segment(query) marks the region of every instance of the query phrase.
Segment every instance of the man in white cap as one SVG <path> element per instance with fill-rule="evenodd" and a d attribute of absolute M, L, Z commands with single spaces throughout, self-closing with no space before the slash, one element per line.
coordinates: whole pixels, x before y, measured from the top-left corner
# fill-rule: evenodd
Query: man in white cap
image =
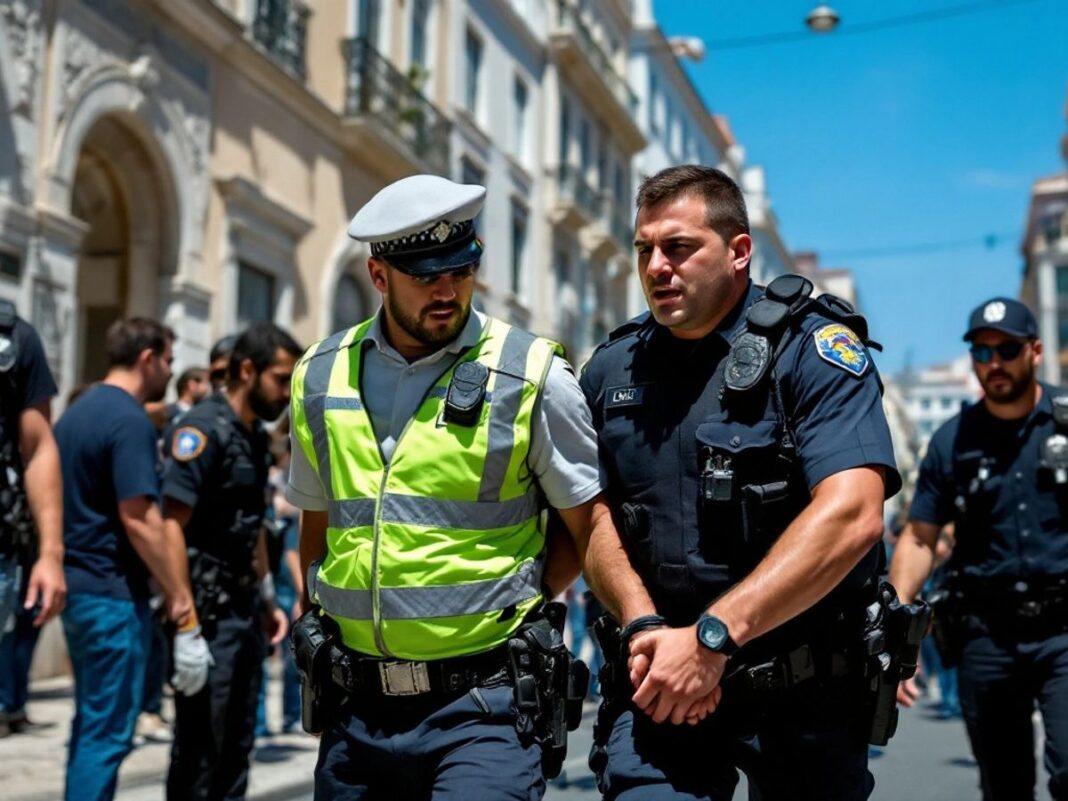
<path fill-rule="evenodd" d="M 567 723 L 577 725 L 586 669 L 568 656 L 559 634 L 563 621 L 545 600 L 572 580 L 587 539 L 592 502 L 602 489 L 590 412 L 560 346 L 470 309 L 483 247 L 473 226 L 486 190 L 425 174 L 404 178 L 380 191 L 353 219 L 348 234 L 372 246 L 367 270 L 384 303 L 375 317 L 313 345 L 295 369 L 292 391 L 292 466 L 286 497 L 302 510 L 300 550 L 311 610 L 294 629 L 294 647 L 305 679 L 305 728 L 322 731 L 315 797 L 331 799 L 376 797 L 383 792 L 418 798 L 540 798 L 562 759 Z M 555 508 L 567 531 L 547 544 L 545 506 Z"/>

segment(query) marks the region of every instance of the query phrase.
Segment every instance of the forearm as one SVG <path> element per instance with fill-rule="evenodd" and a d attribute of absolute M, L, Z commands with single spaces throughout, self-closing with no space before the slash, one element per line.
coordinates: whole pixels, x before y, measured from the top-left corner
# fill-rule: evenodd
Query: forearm
<path fill-rule="evenodd" d="M 299 553 L 300 559 L 300 569 L 302 577 L 307 576 L 312 563 L 322 561 L 327 553 L 326 531 L 327 527 L 327 516 L 325 512 L 302 511 L 300 521 Z M 305 610 L 310 607 L 309 589 L 305 581 L 302 597 Z"/>
<path fill-rule="evenodd" d="M 141 520 L 124 520 L 127 535 L 133 547 L 161 588 L 168 601 L 172 619 L 180 623 L 182 617 L 192 609 L 192 597 L 189 585 L 187 556 L 184 547 L 184 537 L 177 522 L 169 519 L 165 525 L 157 507 L 153 507 Z M 170 526 L 179 527 L 176 534 Z M 179 537 L 182 545 L 178 546 Z"/>
<path fill-rule="evenodd" d="M 621 624 L 641 616 L 656 613 L 654 604 L 645 586 L 630 561 L 614 523 L 608 504 L 603 501 L 595 501 L 591 515 L 591 532 L 583 563 L 586 580 L 591 589 L 610 614 Z"/>
<path fill-rule="evenodd" d="M 253 567 L 258 580 L 262 582 L 269 573 L 269 560 L 266 542 L 266 536 L 264 530 L 261 528 L 254 550 L 253 559 Z"/>
<path fill-rule="evenodd" d="M 59 454 L 54 438 L 50 434 L 37 444 L 25 465 L 24 481 L 31 514 L 37 529 L 40 555 L 62 560 L 63 554 L 62 529 L 62 484 Z"/>
<path fill-rule="evenodd" d="M 569 587 L 576 579 L 581 571 L 581 564 L 578 549 L 574 539 L 556 514 L 550 511 L 549 522 L 546 534 L 546 563 L 543 575 L 543 583 L 547 589 L 549 596 L 554 598 Z"/>
<path fill-rule="evenodd" d="M 882 532 L 881 512 L 883 485 L 880 473 L 869 469 L 870 475 L 856 476 L 857 487 L 840 481 L 826 491 L 814 494 L 812 501 L 783 533 L 765 557 L 749 575 L 714 603 L 709 611 L 726 623 L 733 640 L 742 645 L 774 629 L 811 607 L 836 587 L 878 540 Z"/>
<path fill-rule="evenodd" d="M 919 593 L 935 565 L 935 548 L 937 543 L 938 529 L 930 524 L 918 524 L 911 522 L 902 530 L 895 548 L 890 568 L 888 579 L 895 589 L 902 603 L 912 603 Z M 933 529 L 935 535 L 931 538 L 929 529 Z"/>

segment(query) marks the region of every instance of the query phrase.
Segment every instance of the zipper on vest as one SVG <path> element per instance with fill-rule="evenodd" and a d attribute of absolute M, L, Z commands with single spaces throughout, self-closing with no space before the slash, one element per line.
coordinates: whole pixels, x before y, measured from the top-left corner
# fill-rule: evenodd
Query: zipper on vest
<path fill-rule="evenodd" d="M 392 462 L 392 457 L 387 463 L 379 443 L 379 453 L 384 468 L 376 505 L 371 563 L 372 621 L 376 645 L 384 656 L 394 656 L 386 646 L 382 629 L 378 559 L 381 536 L 381 513 Z M 424 404 L 432 391 L 444 377 L 460 363 L 472 348 L 466 346 L 457 356 L 453 362 L 446 367 L 430 385 L 416 407 L 416 412 Z M 413 421 L 414 413 L 406 423 L 395 443 L 393 453 L 395 457 L 405 436 Z"/>
<path fill-rule="evenodd" d="M 390 465 L 383 461 L 383 473 L 376 505 L 371 561 L 372 621 L 376 645 L 384 656 L 393 656 L 386 646 L 381 626 L 380 588 L 378 566 L 378 560 L 381 526 L 381 514 Z"/>

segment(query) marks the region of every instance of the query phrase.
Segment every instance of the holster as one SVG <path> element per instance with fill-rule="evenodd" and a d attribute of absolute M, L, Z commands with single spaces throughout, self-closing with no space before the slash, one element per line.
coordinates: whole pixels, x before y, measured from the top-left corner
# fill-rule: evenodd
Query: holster
<path fill-rule="evenodd" d="M 513 685 L 517 732 L 523 742 L 537 742 L 542 750 L 542 765 L 545 778 L 554 778 L 559 775 L 566 755 L 568 732 L 576 729 L 581 722 L 582 706 L 589 684 L 589 671 L 585 663 L 573 656 L 564 645 L 563 634 L 566 606 L 558 603 L 547 603 L 538 616 L 524 623 L 508 641 L 509 669 Z"/>
<path fill-rule="evenodd" d="M 911 677 L 916 673 L 920 644 L 928 629 L 931 619 L 931 609 L 925 601 L 918 601 L 913 604 L 901 604 L 893 587 L 885 581 L 880 584 L 876 599 L 868 608 L 863 642 L 865 651 L 868 683 L 868 705 L 870 716 L 869 744 L 884 746 L 895 733 L 898 721 L 897 694 L 900 681 Z"/>
<path fill-rule="evenodd" d="M 947 589 L 940 589 L 931 593 L 927 600 L 932 612 L 932 622 L 931 631 L 938 654 L 943 666 L 949 668 L 954 667 L 959 664 L 963 652 L 965 637 L 965 628 L 964 613 L 957 594 Z"/>
<path fill-rule="evenodd" d="M 327 702 L 332 684 L 329 678 L 332 648 L 338 637 L 337 625 L 329 618 L 323 615 L 319 607 L 313 607 L 310 611 L 301 616 L 290 631 L 290 645 L 300 678 L 302 726 L 309 734 L 320 734 L 324 730 L 329 706 Z"/>

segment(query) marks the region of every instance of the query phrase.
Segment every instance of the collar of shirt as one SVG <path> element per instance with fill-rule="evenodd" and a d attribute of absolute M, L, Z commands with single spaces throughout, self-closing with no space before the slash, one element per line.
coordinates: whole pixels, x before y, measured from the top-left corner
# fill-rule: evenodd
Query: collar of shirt
<path fill-rule="evenodd" d="M 382 327 L 382 319 L 384 311 L 380 308 L 364 338 L 364 343 L 370 342 L 385 357 L 406 366 L 415 367 L 433 364 L 439 361 L 448 354 L 458 354 L 480 342 L 486 319 L 484 314 L 472 309 L 466 324 L 457 337 L 435 352 L 413 362 L 409 362 L 388 342 Z"/>

